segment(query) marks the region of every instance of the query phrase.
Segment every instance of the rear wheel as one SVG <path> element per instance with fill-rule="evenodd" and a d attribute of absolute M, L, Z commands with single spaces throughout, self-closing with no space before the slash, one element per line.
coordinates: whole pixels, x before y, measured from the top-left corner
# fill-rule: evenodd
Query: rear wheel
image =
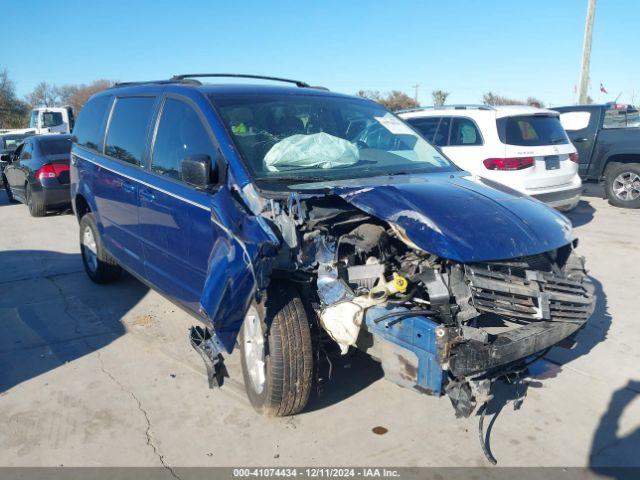
<path fill-rule="evenodd" d="M 286 416 L 296 414 L 303 410 L 308 401 L 312 382 L 313 360 L 310 330 L 305 310 L 297 291 L 287 284 L 270 289 L 266 306 L 253 303 L 246 314 L 239 338 L 240 342 L 241 360 L 245 387 L 251 404 L 259 413 L 270 416 Z"/>
<path fill-rule="evenodd" d="M 119 278 L 122 272 L 121 268 L 117 263 L 105 250 L 102 243 L 93 214 L 87 213 L 82 218 L 80 222 L 80 241 L 82 258 L 85 270 L 88 275 L 94 283 L 103 284 L 113 282 Z"/>
<path fill-rule="evenodd" d="M 25 197 L 26 203 L 30 213 L 34 217 L 41 217 L 45 216 L 46 212 L 46 206 L 43 199 L 33 196 L 32 186 L 27 182 L 25 189 Z"/>
<path fill-rule="evenodd" d="M 640 164 L 634 163 L 628 163 L 626 164 L 616 164 L 607 169 L 605 185 L 606 194 L 610 204 L 618 207 L 627 208 L 640 208 Z"/>

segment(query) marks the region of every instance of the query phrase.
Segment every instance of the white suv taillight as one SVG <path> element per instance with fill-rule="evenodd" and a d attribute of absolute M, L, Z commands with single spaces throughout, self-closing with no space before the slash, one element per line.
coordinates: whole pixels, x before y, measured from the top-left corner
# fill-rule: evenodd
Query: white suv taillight
<path fill-rule="evenodd" d="M 498 170 L 509 171 L 526 169 L 533 166 L 535 162 L 534 157 L 512 157 L 508 158 L 489 158 L 483 161 L 483 163 L 488 170 Z"/>
<path fill-rule="evenodd" d="M 579 163 L 579 154 L 576 152 L 569 154 L 569 158 L 572 162 Z"/>

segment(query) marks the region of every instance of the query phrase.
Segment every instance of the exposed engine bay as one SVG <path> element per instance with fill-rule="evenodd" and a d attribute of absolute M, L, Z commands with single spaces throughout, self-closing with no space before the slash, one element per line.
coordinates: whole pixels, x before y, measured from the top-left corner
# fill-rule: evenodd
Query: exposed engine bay
<path fill-rule="evenodd" d="M 286 207 L 272 200 L 264 216 L 276 224 L 286 246 L 279 254 L 273 268 L 291 278 L 305 279 L 309 286 L 307 300 L 321 327 L 338 345 L 343 355 L 351 346 L 363 350 L 382 363 L 386 378 L 402 386 L 433 395 L 448 394 L 457 416 L 470 416 L 476 406 L 490 399 L 490 385 L 495 378 L 523 369 L 531 358 L 560 343 L 568 344 L 591 315 L 594 307 L 593 288 L 586 275 L 583 260 L 573 252 L 573 242 L 557 249 L 532 256 L 505 260 L 464 264 L 436 256 L 417 247 L 399 226 L 373 217 L 337 197 L 327 196 L 289 202 Z"/>

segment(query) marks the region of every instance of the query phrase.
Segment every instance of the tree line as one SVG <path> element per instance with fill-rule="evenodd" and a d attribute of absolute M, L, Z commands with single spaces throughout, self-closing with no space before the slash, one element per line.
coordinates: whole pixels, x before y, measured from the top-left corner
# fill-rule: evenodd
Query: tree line
<path fill-rule="evenodd" d="M 30 109 L 38 107 L 72 106 L 76 116 L 87 101 L 93 94 L 113 86 L 114 82 L 110 80 L 100 79 L 87 84 L 75 84 L 53 85 L 43 81 L 36 85 L 33 90 L 22 99 L 18 97 L 15 87 L 15 83 L 9 76 L 8 69 L 0 69 L 0 129 L 7 128 L 24 128 L 28 126 Z"/>
<path fill-rule="evenodd" d="M 420 105 L 416 99 L 399 90 L 392 90 L 384 94 L 379 91 L 365 90 L 359 90 L 355 95 L 373 100 L 381 104 L 391 111 L 395 111 L 405 109 L 418 108 Z M 482 104 L 494 106 L 503 105 L 528 105 L 540 108 L 545 106 L 543 102 L 536 98 L 531 96 L 524 100 L 514 99 L 506 97 L 490 92 L 485 92 L 482 97 Z M 440 89 L 436 89 L 431 92 L 432 105 L 438 107 L 445 105 L 450 93 Z"/>

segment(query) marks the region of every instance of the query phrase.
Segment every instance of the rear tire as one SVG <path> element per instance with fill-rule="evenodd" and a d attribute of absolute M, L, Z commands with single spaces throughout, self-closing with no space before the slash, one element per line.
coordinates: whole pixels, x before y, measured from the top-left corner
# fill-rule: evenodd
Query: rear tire
<path fill-rule="evenodd" d="M 43 200 L 38 198 L 34 198 L 31 186 L 28 182 L 25 188 L 25 197 L 26 203 L 30 213 L 34 217 L 44 217 L 46 214 L 46 206 Z"/>
<path fill-rule="evenodd" d="M 297 291 L 291 285 L 279 285 L 270 289 L 265 306 L 252 303 L 247 313 L 239 336 L 242 368 L 245 386 L 249 400 L 256 411 L 267 416 L 285 416 L 297 414 L 303 410 L 308 401 L 312 384 L 313 358 L 310 328 L 303 304 Z"/>
<path fill-rule="evenodd" d="M 623 163 L 619 164 L 615 164 L 607 168 L 605 179 L 605 190 L 607 198 L 610 204 L 617 207 L 626 208 L 640 208 L 640 164 L 636 163 Z"/>
<path fill-rule="evenodd" d="M 100 284 L 110 283 L 116 280 L 121 276 L 122 270 L 115 260 L 106 251 L 103 246 L 93 214 L 87 213 L 82 218 L 80 222 L 80 242 L 82 258 L 84 267 L 87 274 L 93 282 Z"/>

